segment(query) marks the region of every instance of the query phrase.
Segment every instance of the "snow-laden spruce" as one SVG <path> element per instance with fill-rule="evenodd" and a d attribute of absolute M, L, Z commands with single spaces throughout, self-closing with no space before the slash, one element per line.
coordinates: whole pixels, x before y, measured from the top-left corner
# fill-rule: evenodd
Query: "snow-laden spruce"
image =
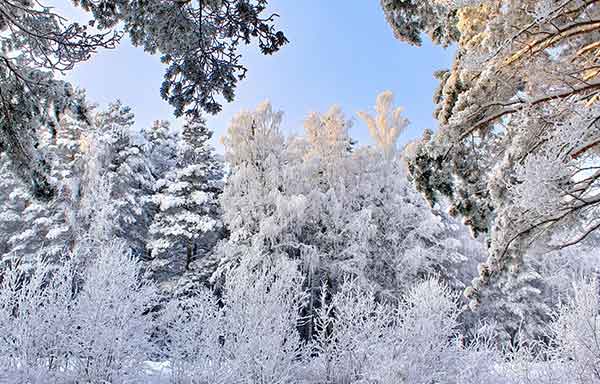
<path fill-rule="evenodd" d="M 163 289 L 169 291 L 190 289 L 189 285 L 201 283 L 208 280 L 216 263 L 210 255 L 215 244 L 222 236 L 223 227 L 218 199 L 223 187 L 223 174 L 222 165 L 217 159 L 208 141 L 211 135 L 203 122 L 199 122 L 189 119 L 184 126 L 177 147 L 174 166 L 166 172 L 163 177 L 156 182 L 155 192 L 150 199 L 156 211 L 149 229 L 149 238 L 146 245 L 151 257 L 147 275 L 160 282 Z M 157 149 L 166 149 L 157 145 Z"/>

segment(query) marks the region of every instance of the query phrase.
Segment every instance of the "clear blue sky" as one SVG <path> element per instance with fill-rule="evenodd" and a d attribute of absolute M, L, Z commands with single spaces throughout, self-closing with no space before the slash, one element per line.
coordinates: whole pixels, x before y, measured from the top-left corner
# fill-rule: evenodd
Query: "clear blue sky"
<path fill-rule="evenodd" d="M 410 128 L 399 140 L 403 142 L 420 135 L 424 128 L 435 128 L 435 122 L 431 115 L 433 110 L 432 95 L 437 83 L 432 74 L 435 70 L 449 67 L 454 51 L 430 45 L 428 41 L 420 48 L 412 47 L 395 39 L 385 20 L 378 1 L 338 0 L 271 0 L 271 9 L 280 15 L 277 23 L 291 42 L 274 55 L 265 57 L 252 47 L 243 48 L 243 61 L 249 69 L 247 78 L 239 84 L 235 102 L 226 105 L 220 114 L 208 119 L 209 125 L 215 132 L 215 144 L 226 128 L 233 115 L 241 109 L 252 109 L 261 101 L 269 99 L 275 108 L 285 111 L 283 130 L 288 133 L 301 133 L 303 118 L 311 111 L 326 111 L 331 104 L 339 104 L 348 116 L 356 119 L 351 135 L 363 143 L 371 143 L 366 126 L 355 117 L 358 110 L 373 109 L 377 93 L 389 89 L 396 94 L 396 103 L 405 107 L 405 114 L 411 122 Z M 66 76 L 75 84 L 86 89 L 91 100 L 103 105 L 117 98 L 134 108 L 138 129 L 157 119 L 174 120 L 171 107 L 160 98 L 159 90 L 164 70 L 157 56 L 150 56 L 141 49 L 132 47 L 125 39 L 117 50 L 100 52 L 87 63 L 82 64 Z M 51 0 L 67 16 L 78 17 L 69 0 Z"/>

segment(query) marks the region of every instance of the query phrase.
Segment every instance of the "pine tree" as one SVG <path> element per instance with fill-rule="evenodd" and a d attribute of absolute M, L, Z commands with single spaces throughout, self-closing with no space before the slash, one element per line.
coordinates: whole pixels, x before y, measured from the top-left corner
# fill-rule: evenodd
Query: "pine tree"
<path fill-rule="evenodd" d="M 183 128 L 177 151 L 176 167 L 162 179 L 157 181 L 157 191 L 151 199 L 158 209 L 150 227 L 151 239 L 148 244 L 152 259 L 149 272 L 168 290 L 174 288 L 174 284 L 178 284 L 183 290 L 187 284 L 208 278 L 211 270 L 211 252 L 223 229 L 218 202 L 218 198 L 222 190 L 223 173 L 221 164 L 216 158 L 208 141 L 211 136 L 203 122 L 199 123 L 189 119 Z"/>
<path fill-rule="evenodd" d="M 75 218 L 80 195 L 81 176 L 83 169 L 85 146 L 85 137 L 90 134 L 89 113 L 92 109 L 86 104 L 83 92 L 79 90 L 81 110 L 74 111 L 66 109 L 57 115 L 57 119 L 47 126 L 38 126 L 39 150 L 46 154 L 46 163 L 49 168 L 47 174 L 56 190 L 51 199 L 41 200 L 12 173 L 6 176 L 12 180 L 12 189 L 5 200 L 4 217 L 4 224 L 12 228 L 6 235 L 6 252 L 8 259 L 18 260 L 23 265 L 31 263 L 40 258 L 50 263 L 57 263 L 65 252 L 73 249 L 77 222 Z"/>
<path fill-rule="evenodd" d="M 81 196 L 82 179 L 88 148 L 87 143 L 95 128 L 93 121 L 94 106 L 88 105 L 84 98 L 85 92 L 81 90 L 77 90 L 82 100 L 76 111 L 67 111 L 61 115 L 54 127 L 54 133 L 49 139 L 45 149 L 49 156 L 50 174 L 55 181 L 57 193 L 54 198 L 48 201 L 47 206 L 49 218 L 48 222 L 47 245 L 48 250 L 47 254 L 58 261 L 63 253 L 72 251 L 75 245 L 78 228 L 80 224 L 76 218 Z"/>
<path fill-rule="evenodd" d="M 176 116 L 187 115 L 199 120 L 203 112 L 215 114 L 222 110 L 221 97 L 230 102 L 233 98 L 238 81 L 244 78 L 247 70 L 240 60 L 242 56 L 238 51 L 240 43 L 249 44 L 254 41 L 262 54 L 273 54 L 288 42 L 283 32 L 275 29 L 275 15 L 266 15 L 268 0 L 195 1 L 181 0 L 167 2 L 155 0 L 141 2 L 128 0 L 122 0 L 115 4 L 92 0 L 76 0 L 75 3 L 93 14 L 97 28 L 108 31 L 123 22 L 122 27 L 129 36 L 132 45 L 142 47 L 147 52 L 160 53 L 162 63 L 168 65 L 160 91 L 161 96 L 174 107 Z"/>
<path fill-rule="evenodd" d="M 381 0 L 387 17 L 399 38 L 415 44 L 420 43 L 418 31 L 428 31 L 435 43 L 447 44 L 441 37 L 447 36 L 456 43 L 457 53 L 451 68 L 435 73 L 441 84 L 433 97 L 437 106 L 434 114 L 440 125 L 434 135 L 428 134 L 414 146 L 408 162 L 412 180 L 433 206 L 443 197 L 450 200 L 450 214 L 463 217 L 463 222 L 470 227 L 474 236 L 485 235 L 488 248 L 488 259 L 479 266 L 477 276 L 465 291 L 471 306 L 503 321 L 514 338 L 517 328 L 526 336 L 543 334 L 548 308 L 543 293 L 547 288 L 536 268 L 540 255 L 590 240 L 592 233 L 600 228 L 596 219 L 600 212 L 600 199 L 597 194 L 600 176 L 596 169 L 600 139 L 598 94 L 600 74 L 597 65 L 600 48 L 598 44 L 598 19 L 600 8 L 596 2 L 529 0 L 466 0 L 425 2 Z"/>
<path fill-rule="evenodd" d="M 136 257 L 144 256 L 152 212 L 148 200 L 152 194 L 155 180 L 152 174 L 148 158 L 144 152 L 143 147 L 135 143 L 131 132 L 134 122 L 134 116 L 129 107 L 123 105 L 119 100 L 109 105 L 108 109 L 97 116 L 97 135 L 99 156 L 100 166 L 99 174 L 92 176 L 97 178 L 102 177 L 106 178 L 105 182 L 109 184 L 111 190 L 110 195 L 113 206 L 114 221 L 113 234 L 124 240 Z"/>
<path fill-rule="evenodd" d="M 24 201 L 21 195 L 23 192 L 23 187 L 17 178 L 12 169 L 11 161 L 6 154 L 0 154 L 0 262 L 5 263 L 8 257 L 7 253 L 10 249 L 9 239 L 13 236 L 20 230 L 22 221 L 22 212 L 24 208 Z"/>
<path fill-rule="evenodd" d="M 40 127 L 47 135 L 54 136 L 56 125 L 60 124 L 61 116 L 68 110 L 75 116 L 85 115 L 86 106 L 81 92 L 75 91 L 70 83 L 53 78 L 56 73 L 70 70 L 78 63 L 86 61 L 98 48 L 114 48 L 120 37 L 119 33 L 94 34 L 78 23 L 72 23 L 40 2 L 20 1 L 1 3 L 0 21 L 2 56 L 0 63 L 0 87 L 2 91 L 2 107 L 0 111 L 0 146 L 11 158 L 17 174 L 33 192 L 36 197 L 49 200 L 57 191 L 50 174 L 50 166 L 39 135 Z"/>
<path fill-rule="evenodd" d="M 421 45 L 422 41 L 421 36 L 424 32 L 435 42 L 444 46 L 447 46 L 455 41 L 458 37 L 458 31 L 456 27 L 456 12 L 450 7 L 445 6 L 444 1 L 429 1 L 425 2 L 417 0 L 380 0 L 381 7 L 383 8 L 385 17 L 388 23 L 391 27 L 396 38 L 414 45 Z"/>
<path fill-rule="evenodd" d="M 144 142 L 143 148 L 149 160 L 150 168 L 155 179 L 161 179 L 165 177 L 166 173 L 174 167 L 177 159 L 177 144 L 178 138 L 171 128 L 169 121 L 157 120 L 148 128 L 144 128 L 142 131 Z"/>

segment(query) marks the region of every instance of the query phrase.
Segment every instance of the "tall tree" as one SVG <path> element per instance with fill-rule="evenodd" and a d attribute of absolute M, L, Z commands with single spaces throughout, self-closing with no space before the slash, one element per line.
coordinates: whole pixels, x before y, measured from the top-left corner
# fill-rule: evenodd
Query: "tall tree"
<path fill-rule="evenodd" d="M 600 8 L 595 1 L 540 1 L 490 1 L 436 2 L 447 14 L 455 14 L 457 53 L 451 69 L 436 73 L 441 85 L 434 97 L 437 107 L 435 115 L 441 125 L 435 135 L 427 135 L 418 145 L 408 165 L 417 187 L 433 205 L 442 196 L 450 197 L 452 213 L 462 216 L 475 235 L 486 234 L 489 247 L 489 259 L 479 267 L 479 275 L 466 292 L 474 309 L 482 303 L 497 303 L 499 298 L 523 308 L 540 308 L 539 279 L 530 279 L 537 273 L 528 258 L 583 241 L 600 226 L 597 220 L 600 204 L 597 188 L 600 183 L 598 168 L 598 145 L 600 138 L 598 95 L 600 91 L 598 61 L 600 26 Z M 517 281 L 530 281 L 522 287 L 529 293 L 519 294 L 513 288 L 520 285 Z M 537 315 L 520 313 L 525 318 L 536 319 Z"/>
<path fill-rule="evenodd" d="M 100 171 L 92 177 L 105 178 L 109 186 L 111 202 L 113 206 L 114 221 L 112 230 L 114 235 L 124 240 L 133 252 L 134 256 L 141 257 L 145 254 L 146 243 L 148 239 L 148 231 L 152 214 L 148 201 L 153 191 L 155 180 L 151 171 L 149 160 L 141 145 L 134 142 L 132 130 L 134 122 L 134 116 L 130 109 L 118 101 L 109 105 L 107 110 L 99 113 L 96 117 L 96 138 L 97 144 L 95 156 L 100 156 Z"/>
<path fill-rule="evenodd" d="M 197 283 L 202 280 L 206 282 L 214 265 L 212 258 L 212 249 L 221 236 L 223 227 L 218 202 L 218 198 L 222 190 L 223 176 L 222 164 L 217 160 L 208 141 L 211 135 L 204 123 L 189 118 L 183 128 L 177 150 L 177 165 L 162 179 L 157 181 L 157 190 L 152 200 L 158 209 L 150 227 L 151 239 L 147 245 L 151 253 L 150 273 L 160 282 L 162 287 L 168 290 L 173 289 L 172 284 L 179 284 L 181 290 L 187 289 L 186 285 Z"/>
<path fill-rule="evenodd" d="M 5 254 L 9 258 L 14 258 L 25 264 L 30 263 L 37 258 L 43 258 L 50 262 L 57 262 L 62 254 L 73 249 L 75 241 L 75 235 L 78 224 L 76 217 L 77 208 L 80 198 L 82 177 L 87 149 L 85 143 L 93 128 L 89 123 L 92 108 L 88 107 L 82 91 L 77 91 L 86 112 L 86 121 L 82 120 L 80 114 L 68 110 L 58 115 L 50 133 L 45 126 L 40 126 L 37 134 L 39 150 L 45 154 L 47 173 L 55 189 L 54 197 L 43 201 L 21 180 L 15 179 L 15 171 L 8 175 L 11 179 L 12 188 L 4 202 L 5 222 L 11 229 L 7 229 L 8 247 Z M 6 161 L 13 161 L 6 154 Z"/>
<path fill-rule="evenodd" d="M 402 130 L 407 123 L 397 111 L 395 119 L 389 119 L 391 97 L 387 93 L 379 99 L 388 107 L 379 109 L 381 113 L 371 120 L 379 120 L 379 127 L 372 132 L 384 136 L 380 148 L 355 147 L 350 150 L 349 122 L 339 108 L 334 107 L 325 113 L 311 113 L 305 121 L 305 135 L 286 139 L 280 131 L 281 112 L 273 111 L 269 104 L 262 104 L 254 111 L 242 112 L 235 117 L 224 140 L 226 161 L 232 166 L 221 201 L 224 212 L 223 219 L 232 235 L 220 245 L 221 269 L 228 270 L 250 256 L 271 261 L 281 258 L 299 259 L 310 292 L 305 314 L 310 318 L 319 304 L 321 282 L 324 278 L 335 290 L 348 274 L 357 277 L 361 284 L 375 286 L 378 296 L 397 301 L 402 292 L 416 280 L 430 273 L 439 273 L 455 289 L 463 290 L 475 269 L 472 263 L 481 257 L 481 245 L 461 235 L 459 226 L 441 212 L 432 213 L 422 198 L 406 180 L 402 158 L 394 155 L 396 134 L 387 130 Z M 312 327 L 310 321 L 305 323 L 305 336 L 311 337 Z"/>

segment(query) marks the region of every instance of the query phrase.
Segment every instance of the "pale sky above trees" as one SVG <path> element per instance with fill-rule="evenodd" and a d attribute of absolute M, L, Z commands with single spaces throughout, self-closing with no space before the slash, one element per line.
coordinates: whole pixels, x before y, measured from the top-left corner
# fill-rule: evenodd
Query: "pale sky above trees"
<path fill-rule="evenodd" d="M 434 128 L 432 95 L 437 83 L 432 74 L 435 70 L 449 67 L 454 51 L 433 46 L 425 38 L 423 47 L 416 48 L 395 39 L 385 20 L 378 2 L 353 1 L 351 6 L 344 0 L 312 0 L 292 1 L 274 0 L 270 6 L 280 17 L 277 24 L 291 41 L 273 56 L 264 56 L 252 47 L 243 50 L 243 61 L 248 68 L 247 78 L 239 84 L 235 101 L 224 105 L 224 109 L 219 115 L 209 118 L 209 127 L 215 131 L 213 141 L 220 153 L 223 148 L 218 142 L 234 114 L 243 109 L 253 110 L 258 103 L 268 98 L 276 109 L 285 110 L 282 129 L 287 133 L 296 133 L 310 111 L 325 111 L 333 104 L 339 104 L 347 115 L 356 121 L 350 135 L 365 144 L 372 143 L 366 125 L 356 117 L 356 111 L 367 110 L 374 112 L 374 97 L 384 90 L 390 89 L 396 96 L 396 103 L 405 107 L 405 115 L 412 123 L 399 139 L 400 145 L 421 134 L 424 128 Z M 90 100 L 104 105 L 118 97 L 126 104 L 131 106 L 136 116 L 136 128 L 141 129 L 156 119 L 173 119 L 171 107 L 160 98 L 159 91 L 164 71 L 158 56 L 151 56 L 133 47 L 125 37 L 119 47 L 112 51 L 101 51 L 89 61 L 76 67 L 67 77 L 75 84 L 86 89 Z M 85 15 L 67 0 L 52 0 L 59 10 L 70 17 Z"/>

